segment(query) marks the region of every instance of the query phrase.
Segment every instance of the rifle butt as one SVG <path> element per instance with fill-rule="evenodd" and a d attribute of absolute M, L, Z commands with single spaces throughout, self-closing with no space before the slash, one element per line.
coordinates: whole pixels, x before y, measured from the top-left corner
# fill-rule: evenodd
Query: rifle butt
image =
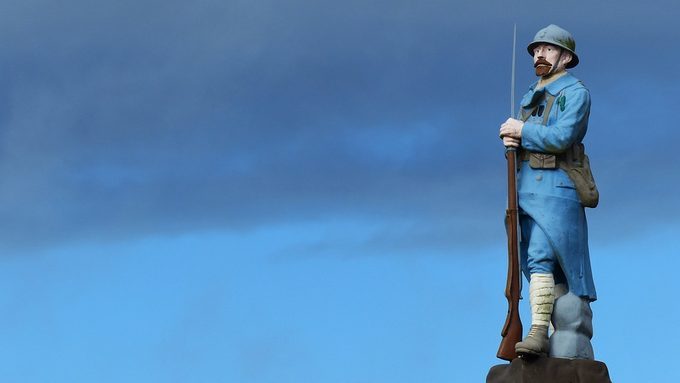
<path fill-rule="evenodd" d="M 518 311 L 513 312 L 509 312 L 501 334 L 502 339 L 497 352 L 497 358 L 510 361 L 518 357 L 515 348 L 516 343 L 520 342 L 521 340 L 523 328 Z"/>

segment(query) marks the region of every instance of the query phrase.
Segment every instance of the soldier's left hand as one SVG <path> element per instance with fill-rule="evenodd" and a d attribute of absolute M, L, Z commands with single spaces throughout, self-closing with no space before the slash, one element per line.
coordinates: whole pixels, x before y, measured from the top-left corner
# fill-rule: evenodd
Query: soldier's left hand
<path fill-rule="evenodd" d="M 521 138 L 521 134 L 524 123 L 518 119 L 508 118 L 505 123 L 502 124 L 500 130 L 500 134 L 499 134 L 501 138 L 508 137 L 519 139 Z"/>

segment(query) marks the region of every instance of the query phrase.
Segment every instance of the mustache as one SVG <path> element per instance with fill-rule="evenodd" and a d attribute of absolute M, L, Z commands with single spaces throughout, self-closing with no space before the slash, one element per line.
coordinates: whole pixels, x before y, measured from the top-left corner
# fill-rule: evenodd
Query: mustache
<path fill-rule="evenodd" d="M 552 66 L 552 64 L 543 58 L 538 58 L 535 64 L 534 65 L 535 68 L 539 66 L 540 65 Z"/>

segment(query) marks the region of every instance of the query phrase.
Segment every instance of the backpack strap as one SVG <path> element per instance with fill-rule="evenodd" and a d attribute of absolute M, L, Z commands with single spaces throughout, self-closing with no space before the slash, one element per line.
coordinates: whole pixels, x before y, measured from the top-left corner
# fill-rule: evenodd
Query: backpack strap
<path fill-rule="evenodd" d="M 544 97 L 546 101 L 546 105 L 543 114 L 543 118 L 542 125 L 546 126 L 548 121 L 550 112 L 554 103 L 556 97 L 544 91 Z M 535 105 L 530 109 L 522 109 L 520 117 L 521 121 L 526 122 L 531 115 L 538 109 L 539 105 Z"/>

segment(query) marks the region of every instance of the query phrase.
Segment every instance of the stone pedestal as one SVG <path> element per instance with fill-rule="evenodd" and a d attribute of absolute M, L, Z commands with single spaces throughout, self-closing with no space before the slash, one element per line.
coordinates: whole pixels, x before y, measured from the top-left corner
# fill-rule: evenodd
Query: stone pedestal
<path fill-rule="evenodd" d="M 541 383 L 545 382 L 556 383 L 611 383 L 607 367 L 604 363 L 590 360 L 568 359 L 540 357 L 532 359 L 514 359 L 511 363 L 507 364 L 497 365 L 491 368 L 487 376 L 486 383 Z"/>
<path fill-rule="evenodd" d="M 559 294 L 560 286 L 563 290 L 567 290 L 561 285 L 557 285 L 555 289 L 558 297 L 555 301 L 552 316 L 552 322 L 554 326 L 554 332 L 550 338 L 550 356 L 558 358 L 595 360 L 591 341 L 593 334 L 592 318 L 593 316 L 589 302 L 585 299 L 579 297 L 570 292 Z"/>

